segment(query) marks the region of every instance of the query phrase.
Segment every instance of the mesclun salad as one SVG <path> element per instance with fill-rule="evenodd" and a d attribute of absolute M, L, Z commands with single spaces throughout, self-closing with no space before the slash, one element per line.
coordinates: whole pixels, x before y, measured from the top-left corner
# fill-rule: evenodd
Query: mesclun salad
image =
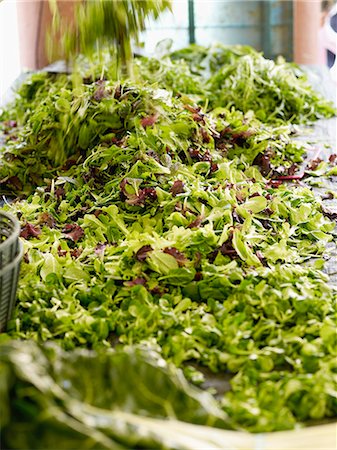
<path fill-rule="evenodd" d="M 336 417 L 336 291 L 321 270 L 327 243 L 333 240 L 335 223 L 325 216 L 322 206 L 307 186 L 282 184 L 278 178 L 296 173 L 306 149 L 292 139 L 295 130 L 292 124 L 334 114 L 334 109 L 307 85 L 303 74 L 285 62 L 271 63 L 251 49 L 218 47 L 216 51 L 193 46 L 160 60 L 144 58 L 135 61 L 135 79 L 114 80 L 108 65 L 82 68 L 82 81 L 71 75 L 52 75 L 43 72 L 33 75 L 18 89 L 16 102 L 3 113 L 2 128 L 5 140 L 0 159 L 0 182 L 2 193 L 17 199 L 4 207 L 21 219 L 25 253 L 20 275 L 17 306 L 2 347 L 7 382 L 14 402 L 7 401 L 9 419 L 4 425 L 4 435 L 11 448 L 38 448 L 33 434 L 23 442 L 14 431 L 23 423 L 26 430 L 46 427 L 40 448 L 47 448 L 58 428 L 80 441 L 92 433 L 92 442 L 100 448 L 125 448 L 136 443 L 119 430 L 100 425 L 99 419 L 88 422 L 89 407 L 82 415 L 73 411 L 69 391 L 80 401 L 103 409 L 114 408 L 152 417 L 176 417 L 195 423 L 259 432 L 292 429 L 299 423 Z M 149 383 L 149 357 L 152 371 L 164 371 L 168 384 L 162 391 L 163 411 L 159 412 L 160 398 L 152 401 L 128 388 L 118 400 L 95 401 L 95 394 L 85 395 L 96 374 L 95 364 L 105 364 L 117 371 L 122 359 L 131 357 L 136 383 Z M 19 369 L 19 345 L 6 339 L 20 339 L 33 369 L 46 379 L 43 389 Z M 156 437 L 142 442 L 140 429 L 133 427 L 140 448 L 157 448 L 168 444 Z M 209 388 L 208 376 L 211 372 L 223 377 L 223 389 Z M 189 383 L 169 388 L 181 370 Z M 77 378 L 77 357 L 85 364 L 83 382 Z M 96 392 L 101 398 L 108 390 L 102 377 Z M 74 351 L 78 347 L 93 349 L 98 353 Z M 58 411 L 56 420 L 41 411 Z M 191 399 L 202 403 L 200 415 Z M 66 352 L 42 342 L 58 343 Z M 64 421 L 64 414 L 70 414 L 75 423 Z M 111 437 L 125 447 L 113 447 Z M 183 389 L 185 397 L 171 392 Z M 248 90 L 248 65 L 252 71 Z M 116 377 L 111 385 L 125 382 Z M 209 391 L 194 390 L 193 384 Z M 78 381 L 68 384 L 70 375 Z M 212 73 L 204 84 L 207 71 Z M 208 406 L 200 401 L 207 398 Z"/>

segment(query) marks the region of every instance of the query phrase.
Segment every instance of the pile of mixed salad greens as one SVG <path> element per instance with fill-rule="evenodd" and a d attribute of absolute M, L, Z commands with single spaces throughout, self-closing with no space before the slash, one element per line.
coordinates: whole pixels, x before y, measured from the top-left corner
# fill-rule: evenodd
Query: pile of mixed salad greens
<path fill-rule="evenodd" d="M 3 194 L 17 199 L 3 208 L 20 218 L 25 249 L 14 316 L 2 338 L 2 364 L 5 368 L 0 387 L 11 400 L 2 436 L 9 448 L 50 448 L 60 430 L 75 439 L 92 439 L 81 448 L 117 448 L 134 447 L 127 425 L 110 427 L 113 416 L 88 420 L 97 412 L 77 410 L 68 395 L 98 408 L 111 408 L 154 417 L 173 417 L 196 423 L 259 432 L 290 429 L 300 423 L 337 416 L 336 371 L 336 290 L 322 271 L 327 243 L 333 240 L 335 223 L 325 216 L 321 203 L 306 185 L 281 183 L 297 173 L 307 149 L 295 140 L 296 124 L 334 115 L 334 107 L 312 90 L 300 69 L 282 61 L 270 62 L 250 48 L 217 46 L 209 49 L 193 46 L 158 59 L 142 57 L 134 61 L 135 80 L 114 78 L 114 61 L 81 66 L 77 75 L 39 73 L 31 75 L 18 90 L 15 102 L 2 113 L 3 146 L 0 157 L 0 188 Z M 157 448 L 171 445 L 153 436 L 144 436 L 133 427 L 137 448 Z M 17 430 L 30 428 L 46 429 L 39 447 L 32 433 L 24 444 Z M 209 384 L 211 373 L 223 380 L 220 390 Z M 336 175 L 335 157 L 330 158 L 329 175 Z M 49 341 L 59 344 L 68 353 L 42 343 Z M 130 368 L 134 384 L 124 376 Z M 102 373 L 111 376 L 108 389 Z M 40 387 L 37 378 L 50 377 Z M 93 349 L 95 353 L 80 351 L 77 347 Z M 190 384 L 198 385 L 210 392 L 198 390 Z M 21 344 L 7 339 L 29 340 Z M 25 373 L 19 365 L 31 366 Z M 119 401 L 117 384 L 122 387 Z"/>

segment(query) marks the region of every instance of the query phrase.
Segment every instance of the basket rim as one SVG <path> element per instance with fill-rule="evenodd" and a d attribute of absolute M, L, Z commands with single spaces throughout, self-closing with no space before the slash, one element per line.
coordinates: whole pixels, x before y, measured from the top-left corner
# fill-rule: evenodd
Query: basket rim
<path fill-rule="evenodd" d="M 4 217 L 10 220 L 14 225 L 14 229 L 12 233 L 4 242 L 0 243 L 0 252 L 4 251 L 5 249 L 13 244 L 15 240 L 17 240 L 20 234 L 21 229 L 19 221 L 12 215 L 6 212 L 2 211 L 0 211 L 0 216 Z"/>
<path fill-rule="evenodd" d="M 0 278 L 6 272 L 13 269 L 16 265 L 20 264 L 20 262 L 23 256 L 24 251 L 24 247 L 22 242 L 19 239 L 18 246 L 18 252 L 15 257 L 10 263 L 5 265 L 1 270 L 0 268 Z"/>

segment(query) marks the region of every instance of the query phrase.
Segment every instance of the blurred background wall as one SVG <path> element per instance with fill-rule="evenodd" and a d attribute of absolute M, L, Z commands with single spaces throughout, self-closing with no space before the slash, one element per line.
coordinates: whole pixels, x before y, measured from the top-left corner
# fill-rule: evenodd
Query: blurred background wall
<path fill-rule="evenodd" d="M 166 13 L 155 23 L 151 23 L 150 29 L 144 34 L 145 46 L 146 50 L 153 51 L 156 42 L 164 35 L 173 39 L 175 48 L 193 42 L 204 45 L 217 41 L 229 44 L 248 44 L 264 52 L 266 57 L 272 58 L 282 53 L 290 61 L 293 55 L 293 0 L 267 0 L 263 1 L 247 0 L 236 1 L 214 0 L 173 0 L 173 15 Z"/>
<path fill-rule="evenodd" d="M 16 4 L 15 0 L 6 0 L 0 3 L 0 104 L 8 88 L 17 77 L 21 70 L 21 66 L 19 56 L 19 45 L 18 26 Z"/>

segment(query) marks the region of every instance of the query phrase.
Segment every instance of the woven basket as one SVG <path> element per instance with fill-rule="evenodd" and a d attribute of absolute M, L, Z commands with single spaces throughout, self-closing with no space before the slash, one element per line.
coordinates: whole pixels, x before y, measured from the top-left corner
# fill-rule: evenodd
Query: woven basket
<path fill-rule="evenodd" d="M 0 211 L 0 333 L 6 330 L 7 323 L 11 316 L 15 303 L 18 277 L 19 273 L 21 260 L 23 255 L 23 245 L 19 239 L 20 229 L 20 224 L 14 217 L 4 212 Z"/>

